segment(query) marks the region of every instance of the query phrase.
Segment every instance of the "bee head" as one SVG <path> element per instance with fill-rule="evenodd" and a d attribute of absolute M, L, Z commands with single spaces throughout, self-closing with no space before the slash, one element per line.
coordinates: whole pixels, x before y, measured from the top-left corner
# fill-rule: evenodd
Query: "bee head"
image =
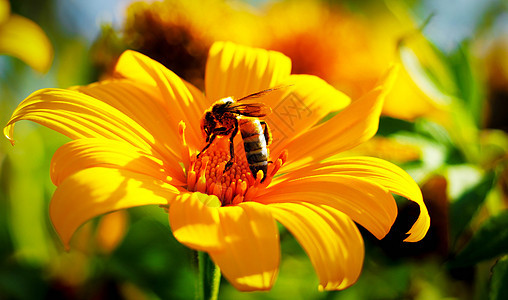
<path fill-rule="evenodd" d="M 211 111 L 207 111 L 203 117 L 201 121 L 201 127 L 203 134 L 206 139 L 206 142 L 208 142 L 211 136 L 213 130 L 216 126 L 216 122 L 217 122 L 212 112 Z"/>

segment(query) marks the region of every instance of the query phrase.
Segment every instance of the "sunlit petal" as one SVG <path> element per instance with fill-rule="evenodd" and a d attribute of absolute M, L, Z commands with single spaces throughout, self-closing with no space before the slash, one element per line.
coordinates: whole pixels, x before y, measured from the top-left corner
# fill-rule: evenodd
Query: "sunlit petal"
<path fill-rule="evenodd" d="M 4 134 L 12 141 L 14 123 L 21 120 L 31 120 L 61 133 L 73 139 L 82 138 L 100 137 L 115 140 L 122 140 L 151 153 L 156 142 L 151 134 L 129 117 L 114 107 L 100 100 L 76 91 L 61 89 L 43 89 L 33 93 L 18 106 L 4 129 Z"/>
<path fill-rule="evenodd" d="M 330 113 L 338 111 L 350 104 L 350 99 L 345 95 L 321 79 L 317 77 L 309 75 L 292 75 L 280 83 L 280 89 L 267 94 L 260 100 L 271 107 L 272 113 L 266 117 L 264 119 L 270 127 L 273 139 L 270 149 L 271 153 L 276 157 L 279 152 L 284 149 L 288 142 L 304 133 L 313 126 Z"/>
<path fill-rule="evenodd" d="M 118 169 L 96 167 L 83 170 L 75 173 L 65 179 L 57 188 L 50 203 L 50 216 L 54 226 L 64 245 L 68 250 L 70 239 L 78 227 L 91 218 L 113 211 L 138 206 L 155 204 L 166 205 L 179 194 L 179 190 L 171 185 L 146 175 Z"/>
<path fill-rule="evenodd" d="M 362 268 L 364 255 L 363 240 L 356 226 L 348 216 L 328 206 L 305 203 L 276 203 L 268 206 L 272 212 L 273 216 L 287 228 L 295 237 L 307 253 L 320 279 L 320 289 L 329 290 L 337 290 L 344 289 L 356 282 Z"/>
<path fill-rule="evenodd" d="M 177 164 L 181 159 L 182 147 L 180 138 L 178 134 L 178 124 L 181 119 L 173 116 L 172 109 L 158 94 L 157 90 L 150 86 L 129 80 L 116 80 L 112 81 L 104 81 L 86 86 L 80 86 L 75 89 L 107 104 L 123 113 L 150 133 L 157 142 L 151 144 L 168 164 Z"/>
<path fill-rule="evenodd" d="M 302 171 L 298 175 L 293 178 L 283 178 L 268 188 L 255 200 L 264 204 L 277 203 L 309 203 L 326 205 L 334 208 L 344 213 L 368 230 L 379 239 L 383 238 L 389 231 L 395 220 L 397 213 L 397 207 L 394 199 L 390 192 L 385 188 L 378 184 L 364 179 L 346 175 L 342 175 L 330 173 L 305 175 Z"/>
<path fill-rule="evenodd" d="M 115 69 L 115 76 L 120 77 L 129 78 L 135 81 L 157 87 L 162 98 L 170 109 L 172 113 L 167 116 L 170 120 L 170 124 L 177 124 L 182 119 L 188 126 L 187 138 L 190 144 L 195 145 L 199 144 L 202 136 L 199 128 L 200 120 L 204 111 L 208 108 L 208 104 L 204 100 L 204 96 L 193 87 L 164 66 L 158 62 L 138 52 L 128 50 L 121 55 Z"/>
<path fill-rule="evenodd" d="M 159 159 L 125 142 L 112 140 L 95 138 L 88 139 L 80 139 L 69 142 L 60 147 L 55 153 L 52 159 L 50 173 L 52 181 L 57 186 L 70 175 L 76 172 L 87 168 L 96 167 L 108 167 L 127 170 L 137 173 L 144 174 L 169 183 L 180 186 L 186 181 L 182 169 L 179 165 L 166 165 Z"/>
<path fill-rule="evenodd" d="M 393 67 L 380 81 L 380 84 L 373 90 L 354 102 L 328 121 L 307 131 L 289 143 L 286 148 L 290 154 L 288 162 L 282 170 L 287 171 L 292 170 L 313 162 L 317 162 L 344 151 L 352 148 L 364 142 L 372 137 L 377 132 L 380 114 L 386 94 L 390 89 L 396 76 L 397 68 Z"/>
<path fill-rule="evenodd" d="M 205 89 L 209 105 L 215 101 L 225 97 L 230 97 L 239 98 L 275 86 L 288 77 L 291 71 L 291 62 L 289 58 L 278 52 L 248 47 L 234 44 L 230 42 L 216 42 L 211 47 L 206 67 L 205 82 Z"/>
<path fill-rule="evenodd" d="M 36 70 L 43 73 L 47 72 L 50 68 L 53 57 L 53 49 L 49 40 L 44 32 L 39 26 L 29 19 L 16 15 L 11 15 L 1 23 L 2 8 L 0 8 L 0 54 L 7 54 L 19 58 Z"/>
<path fill-rule="evenodd" d="M 223 274 L 234 287 L 241 291 L 264 290 L 270 289 L 275 281 L 278 270 L 280 255 L 280 250 L 278 230 L 275 221 L 267 208 L 257 203 L 249 202 L 244 202 L 237 206 L 229 206 L 220 208 L 219 212 L 221 231 L 225 241 L 224 248 L 220 251 L 212 251 L 210 254 L 215 263 L 219 266 Z"/>
<path fill-rule="evenodd" d="M 420 208 L 420 216 L 408 233 L 410 235 L 404 240 L 408 242 L 415 242 L 421 240 L 427 232 L 430 225 L 430 218 L 419 187 L 413 179 L 403 170 L 399 167 L 391 163 L 381 159 L 370 157 L 351 157 L 337 159 L 320 165 L 316 167 L 312 167 L 304 168 L 293 174 L 288 174 L 287 178 L 297 178 L 298 174 L 307 174 L 307 176 L 320 176 L 329 174 L 333 174 L 353 176 L 371 181 L 385 187 L 393 193 L 400 195 L 417 203 Z"/>
<path fill-rule="evenodd" d="M 221 232 L 221 228 L 218 208 L 221 204 L 217 197 L 199 193 L 184 193 L 176 198 L 171 205 L 169 209 L 169 219 L 174 236 L 179 242 L 193 249 L 203 251 L 208 251 L 222 249 L 224 246 L 224 238 Z"/>

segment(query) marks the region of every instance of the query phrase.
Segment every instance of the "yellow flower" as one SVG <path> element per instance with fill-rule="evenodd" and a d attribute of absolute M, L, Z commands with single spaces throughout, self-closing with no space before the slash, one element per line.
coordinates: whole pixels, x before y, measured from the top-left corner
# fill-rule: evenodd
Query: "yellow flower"
<path fill-rule="evenodd" d="M 0 54 L 5 54 L 17 57 L 39 72 L 47 72 L 51 64 L 53 56 L 53 50 L 50 41 L 40 27 L 30 20 L 18 15 L 10 14 L 10 6 L 8 0 L 0 0 Z"/>
<path fill-rule="evenodd" d="M 401 168 L 380 159 L 361 157 L 329 159 L 333 155 L 352 148 L 375 135 L 384 97 L 393 79 L 392 75 L 386 76 L 377 87 L 345 108 L 350 99 L 319 78 L 308 75 L 291 75 L 291 60 L 281 53 L 246 47 L 227 42 L 217 42 L 210 49 L 205 78 L 206 95 L 155 61 L 137 52 L 127 51 L 121 56 L 115 70 L 114 79 L 71 89 L 46 89 L 35 92 L 20 104 L 4 129 L 4 134 L 12 141 L 14 123 L 20 120 L 32 120 L 62 133 L 74 139 L 57 150 L 52 160 L 51 177 L 57 188 L 50 203 L 50 215 L 55 228 L 67 248 L 73 232 L 87 220 L 108 212 L 136 206 L 153 204 L 167 207 L 172 231 L 177 240 L 193 249 L 208 252 L 230 283 L 240 290 L 267 290 L 273 285 L 278 271 L 280 249 L 276 219 L 293 234 L 307 253 L 320 279 L 320 288 L 327 290 L 345 289 L 356 281 L 361 271 L 364 255 L 363 241 L 355 222 L 363 226 L 378 238 L 385 236 L 395 220 L 397 209 L 391 191 L 419 203 L 421 212 L 405 241 L 413 242 L 422 239 L 428 230 L 430 220 L 418 186 Z M 237 136 L 234 165 L 223 173 L 229 149 L 228 138 L 218 138 L 214 144 L 197 158 L 196 154 L 206 145 L 199 126 L 203 113 L 216 101 L 225 97 L 238 98 L 271 87 L 282 87 L 258 99 L 272 108 L 272 113 L 263 119 L 272 128 L 273 141 L 269 148 L 271 155 L 266 180 L 250 173 L 242 148 L 242 140 Z M 344 109 L 324 124 L 318 122 L 330 112 Z"/>

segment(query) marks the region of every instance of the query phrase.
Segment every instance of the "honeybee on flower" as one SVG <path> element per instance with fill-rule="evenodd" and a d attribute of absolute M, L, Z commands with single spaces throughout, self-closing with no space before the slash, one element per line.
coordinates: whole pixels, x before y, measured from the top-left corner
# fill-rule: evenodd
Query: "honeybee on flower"
<path fill-rule="evenodd" d="M 365 142 L 375 134 L 384 98 L 394 80 L 395 72 L 388 72 L 374 89 L 352 103 L 348 97 L 317 77 L 308 75 L 291 75 L 291 60 L 282 53 L 217 41 L 210 49 L 205 74 L 205 94 L 157 62 L 137 52 L 127 51 L 120 56 L 112 79 L 69 89 L 43 89 L 30 94 L 16 109 L 3 132 L 12 142 L 14 124 L 21 120 L 32 120 L 62 133 L 74 140 L 56 150 L 51 166 L 51 179 L 57 187 L 50 204 L 50 217 L 57 232 L 66 248 L 76 229 L 91 218 L 113 211 L 144 205 L 158 205 L 167 208 L 173 234 L 178 241 L 193 249 L 207 253 L 232 285 L 242 291 L 270 289 L 275 282 L 280 260 L 279 237 L 276 220 L 286 227 L 300 243 L 312 262 L 320 280 L 319 289 L 330 290 L 344 289 L 353 284 L 360 274 L 364 256 L 363 240 L 355 222 L 359 224 L 381 239 L 388 233 L 398 213 L 393 192 L 418 203 L 421 215 L 408 233 L 406 241 L 415 242 L 423 238 L 429 227 L 430 220 L 418 186 L 402 169 L 384 160 L 366 157 L 337 158 L 332 156 Z M 219 99 L 236 99 L 279 86 L 288 87 L 267 93 L 257 100 L 274 111 L 263 119 L 271 126 L 272 143 L 268 146 L 270 161 L 263 176 L 249 175 L 249 163 L 245 153 L 241 153 L 243 140 L 230 141 L 224 130 L 211 129 L 217 137 L 211 142 L 203 138 L 201 122 L 204 113 Z M 235 172 L 235 178 L 222 179 L 226 165 Z M 319 122 L 331 112 L 341 111 L 327 122 Z M 235 147 L 235 156 L 229 155 L 232 143 Z M 235 196 L 232 201 L 222 201 L 230 194 Z"/>

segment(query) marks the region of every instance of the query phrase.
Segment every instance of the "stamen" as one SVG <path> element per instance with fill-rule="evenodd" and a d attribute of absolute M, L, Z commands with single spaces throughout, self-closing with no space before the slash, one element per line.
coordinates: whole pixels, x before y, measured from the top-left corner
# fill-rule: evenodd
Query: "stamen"
<path fill-rule="evenodd" d="M 181 141 L 183 146 L 182 149 L 182 158 L 184 166 L 188 166 L 190 165 L 191 157 L 191 153 L 186 141 L 185 134 L 186 125 L 184 121 L 180 121 L 178 126 L 178 130 Z"/>
<path fill-rule="evenodd" d="M 209 158 L 206 156 L 202 158 L 201 163 L 202 167 L 200 170 L 200 174 L 197 183 L 196 191 L 204 193 L 206 193 L 207 187 L 206 173 L 205 173 L 207 169 L 205 168 L 207 167 Z"/>
<path fill-rule="evenodd" d="M 188 173 L 187 178 L 187 185 L 189 190 L 194 190 L 194 189 L 196 182 L 196 172 L 194 170 L 190 170 Z"/>
<path fill-rule="evenodd" d="M 232 199 L 233 193 L 233 189 L 229 186 L 226 191 L 224 197 L 224 204 L 226 205 L 230 204 Z"/>

